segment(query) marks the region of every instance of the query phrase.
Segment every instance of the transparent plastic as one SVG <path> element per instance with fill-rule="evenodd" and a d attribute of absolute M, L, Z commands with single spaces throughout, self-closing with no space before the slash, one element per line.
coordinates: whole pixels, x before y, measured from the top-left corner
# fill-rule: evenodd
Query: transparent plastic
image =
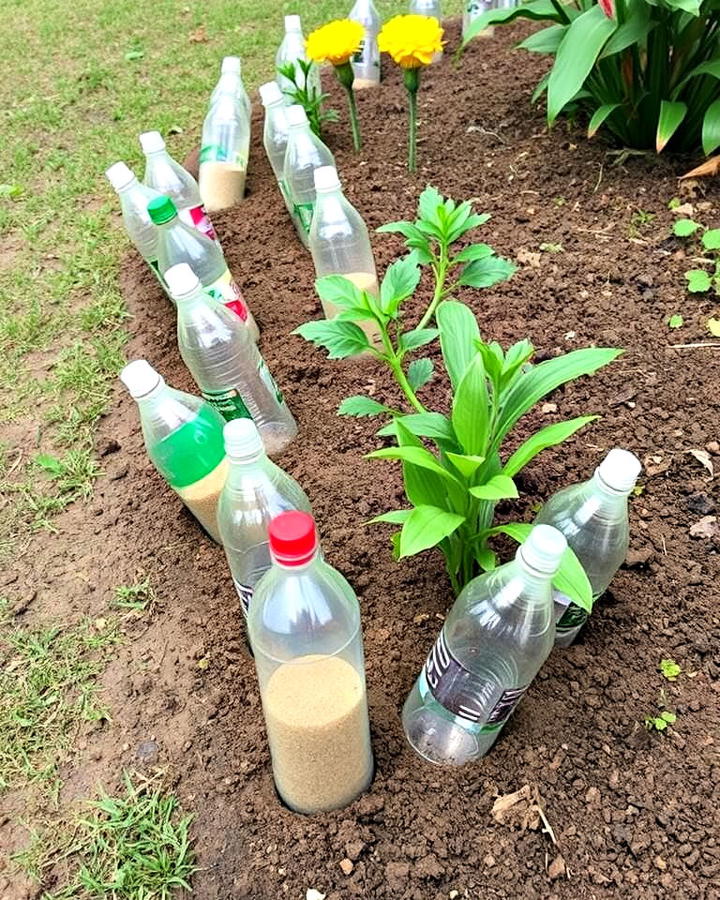
<path fill-rule="evenodd" d="M 498 6 L 495 0 L 467 0 L 463 11 L 462 30 L 463 37 L 465 37 L 470 26 L 476 19 L 485 12 Z M 479 37 L 491 37 L 494 32 L 494 26 L 489 26 L 480 33 Z"/>
<path fill-rule="evenodd" d="M 128 175 L 132 177 L 122 186 L 115 186 L 121 208 L 121 212 L 125 229 L 130 239 L 141 255 L 154 271 L 163 285 L 164 283 L 159 273 L 157 251 L 158 236 L 156 227 L 151 220 L 147 209 L 148 203 L 160 195 L 157 191 L 141 183 L 134 174 L 128 170 Z"/>
<path fill-rule="evenodd" d="M 244 197 L 250 138 L 250 120 L 235 89 L 221 92 L 209 109 L 203 125 L 201 147 L 199 159 L 199 186 L 201 195 L 207 209 L 213 212 L 233 206 L 241 202 Z"/>
<path fill-rule="evenodd" d="M 335 174 L 335 183 L 327 177 L 328 188 L 322 188 L 316 178 L 316 203 L 309 235 L 309 247 L 318 279 L 328 275 L 342 275 L 360 289 L 377 296 L 379 289 L 375 263 L 370 242 L 368 230 L 361 216 L 345 197 Z M 381 335 L 375 323 L 367 320 L 362 320 L 355 323 L 362 328 L 375 346 L 381 347 Z M 341 310 L 323 300 L 323 307 L 326 318 L 333 318 Z M 323 170 L 315 170 L 319 175 Z"/>
<path fill-rule="evenodd" d="M 308 59 L 305 48 L 305 39 L 303 34 L 299 15 L 287 15 L 284 19 L 285 32 L 275 57 L 276 73 L 276 80 L 285 97 L 288 105 L 294 102 L 285 92 L 295 91 L 295 86 L 276 69 L 283 65 L 291 62 L 294 66 L 297 85 L 301 88 L 305 86 L 304 76 L 300 69 L 294 64 L 299 60 L 307 61 Z M 321 89 L 321 79 L 319 66 L 314 65 L 310 72 L 309 87 L 314 88 L 319 95 Z"/>
<path fill-rule="evenodd" d="M 275 563 L 257 585 L 248 616 L 248 629 L 258 675 L 276 788 L 286 804 L 295 811 L 309 814 L 345 807 L 370 785 L 373 774 L 359 605 L 353 590 L 343 576 L 316 555 L 305 565 L 291 568 Z"/>
<path fill-rule="evenodd" d="M 461 592 L 447 616 L 441 632 L 404 706 L 402 717 L 406 737 L 418 754 L 432 763 L 461 765 L 480 758 L 489 751 L 507 720 L 553 648 L 554 634 L 551 582 L 554 571 L 548 567 L 540 572 L 520 547 L 514 560 L 471 581 Z M 552 565 L 556 571 L 566 543 L 553 529 L 557 552 Z"/>
<path fill-rule="evenodd" d="M 434 17 L 440 22 L 442 22 L 442 17 L 441 4 L 440 0 L 410 0 L 409 5 L 409 12 L 412 14 Z M 442 60 L 443 56 L 443 52 L 441 51 L 433 55 L 432 64 L 436 63 Z"/>
<path fill-rule="evenodd" d="M 283 99 L 281 97 L 264 105 L 265 111 L 263 138 L 264 148 L 289 212 L 293 212 L 285 193 L 284 176 L 284 164 L 288 140 L 289 128 L 286 116 L 286 107 Z"/>
<path fill-rule="evenodd" d="M 372 0 L 357 0 L 349 13 L 348 18 L 364 26 L 365 34 L 360 48 L 351 61 L 354 75 L 353 89 L 359 90 L 379 86 L 381 74 L 380 63 L 380 54 L 378 46 L 378 36 L 380 28 L 380 17 Z"/>
<path fill-rule="evenodd" d="M 236 315 L 200 289 L 177 301 L 177 330 L 179 351 L 205 399 L 212 404 L 228 421 L 235 418 L 252 418 L 259 431 L 266 449 L 270 455 L 276 455 L 284 450 L 297 434 L 297 425 L 254 342 L 248 330 Z"/>
<path fill-rule="evenodd" d="M 221 65 L 221 75 L 211 95 L 209 103 L 210 108 L 216 102 L 221 94 L 230 92 L 236 96 L 244 111 L 246 119 L 251 121 L 252 107 L 251 101 L 243 82 L 241 68 L 241 61 L 239 57 L 225 57 Z"/>
<path fill-rule="evenodd" d="M 626 557 L 629 543 L 628 497 L 634 484 L 623 484 L 620 491 L 604 481 L 599 467 L 588 481 L 565 488 L 554 495 L 540 510 L 535 522 L 552 525 L 563 534 L 584 568 L 591 585 L 594 602 L 603 594 Z M 589 615 L 560 592 L 555 591 L 556 646 L 570 647 Z"/>
<path fill-rule="evenodd" d="M 306 119 L 303 123 L 290 124 L 283 174 L 286 196 L 292 210 L 291 214 L 298 236 L 305 247 L 309 247 L 309 235 L 316 199 L 316 193 L 314 183 L 314 170 L 322 166 L 335 166 L 335 161 L 331 152 L 325 145 L 311 130 Z"/>
<path fill-rule="evenodd" d="M 150 132 L 141 136 L 141 142 L 146 158 L 146 165 L 144 177 L 144 183 L 161 194 L 170 197 L 174 202 L 181 220 L 187 225 L 197 230 L 204 236 L 213 241 L 217 239 L 216 233 L 203 204 L 198 185 L 192 175 L 173 159 L 167 151 L 163 140 L 157 132 Z"/>

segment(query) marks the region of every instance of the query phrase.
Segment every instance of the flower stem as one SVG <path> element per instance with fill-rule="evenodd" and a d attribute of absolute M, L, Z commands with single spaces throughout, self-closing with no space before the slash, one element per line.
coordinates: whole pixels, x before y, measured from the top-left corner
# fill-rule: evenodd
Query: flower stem
<path fill-rule="evenodd" d="M 359 152 L 362 145 L 355 95 L 352 87 L 346 89 L 348 100 L 351 126 L 353 141 L 355 152 Z"/>
<path fill-rule="evenodd" d="M 420 68 L 406 68 L 404 71 L 404 84 L 408 93 L 409 103 L 409 124 L 408 147 L 408 169 L 411 173 L 416 171 L 416 150 L 417 128 L 417 93 L 419 88 L 420 72 Z"/>
<path fill-rule="evenodd" d="M 446 247 L 441 244 L 440 249 L 440 257 L 437 266 L 433 265 L 433 271 L 435 275 L 435 287 L 432 301 L 426 310 L 417 327 L 418 329 L 426 327 L 434 314 L 438 305 L 445 293 L 445 284 L 447 273 L 448 263 Z"/>

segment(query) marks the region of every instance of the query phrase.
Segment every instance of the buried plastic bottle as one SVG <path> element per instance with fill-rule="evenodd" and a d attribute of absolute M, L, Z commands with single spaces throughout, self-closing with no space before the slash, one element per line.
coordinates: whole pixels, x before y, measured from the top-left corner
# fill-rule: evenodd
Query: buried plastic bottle
<path fill-rule="evenodd" d="M 305 78 L 300 68 L 297 64 L 298 60 L 308 61 L 305 46 L 305 39 L 303 35 L 300 16 L 295 14 L 284 16 L 284 35 L 275 57 L 276 73 L 276 81 L 284 95 L 286 104 L 290 104 L 294 101 L 288 96 L 287 92 L 292 92 L 296 89 L 292 82 L 277 70 L 281 67 L 291 63 L 294 67 L 295 78 L 298 88 L 302 89 L 306 87 Z M 314 64 L 310 71 L 308 89 L 314 89 L 319 94 L 321 90 L 321 79 L 319 67 Z"/>
<path fill-rule="evenodd" d="M 288 107 L 286 114 L 289 126 L 289 132 L 284 165 L 284 183 L 296 230 L 301 241 L 305 247 L 309 247 L 309 236 L 316 200 L 316 193 L 314 179 L 314 170 L 322 166 L 335 166 L 334 156 L 321 140 L 311 131 L 305 111 L 299 104 Z"/>
<path fill-rule="evenodd" d="M 589 480 L 566 488 L 555 494 L 540 510 L 535 522 L 552 525 L 562 532 L 584 568 L 590 582 L 594 601 L 604 593 L 626 556 L 629 542 L 628 499 L 642 468 L 638 457 L 626 450 L 615 448 L 610 451 Z M 588 618 L 588 613 L 570 601 L 566 595 L 555 590 L 556 646 L 570 647 Z"/>
<path fill-rule="evenodd" d="M 535 527 L 517 552 L 514 560 L 469 582 L 461 592 L 447 616 L 441 632 L 404 706 L 402 717 L 406 737 L 418 754 L 436 764 L 462 765 L 482 757 L 491 747 L 552 649 L 554 642 L 553 606 L 551 583 L 568 543 L 557 529 L 544 525 Z"/>
<path fill-rule="evenodd" d="M 225 456 L 222 434 L 224 420 L 210 404 L 199 398 L 168 386 L 158 372 L 145 360 L 135 360 L 124 367 L 120 374 L 121 379 L 137 403 L 146 450 L 157 470 L 214 540 L 220 542 L 217 518 L 217 503 L 226 478 L 228 466 Z"/>
<path fill-rule="evenodd" d="M 301 813 L 327 812 L 347 805 L 369 786 L 373 775 L 373 760 L 370 739 L 359 603 L 353 590 L 342 575 L 321 559 L 313 517 L 303 512 L 286 512 L 273 519 L 269 528 L 269 543 L 273 566 L 258 582 L 248 614 L 248 630 L 257 670 L 276 787 L 282 799 L 292 809 Z"/>
<path fill-rule="evenodd" d="M 211 105 L 203 125 L 199 165 L 199 186 L 201 195 L 207 209 L 211 212 L 224 209 L 240 203 L 244 197 L 250 138 L 250 120 L 234 86 L 229 82 Z"/>
<path fill-rule="evenodd" d="M 229 471 L 218 505 L 218 524 L 221 538 L 244 615 L 247 616 L 255 587 L 261 577 L 271 567 L 268 528 L 273 518 L 283 512 L 293 510 L 311 512 L 310 502 L 296 481 L 268 458 L 258 429 L 250 419 L 240 418 L 226 423 L 224 430 L 225 451 L 229 461 Z"/>
<path fill-rule="evenodd" d="M 349 19 L 363 25 L 365 32 L 360 48 L 351 60 L 354 77 L 353 90 L 359 90 L 379 86 L 381 76 L 380 61 L 380 54 L 378 46 L 378 36 L 380 28 L 380 19 L 376 8 L 372 0 L 357 0 L 348 15 Z"/>
<path fill-rule="evenodd" d="M 261 99 L 265 112 L 263 135 L 263 143 L 267 156 L 288 210 L 292 214 L 292 207 L 287 198 L 284 182 L 284 164 L 289 131 L 284 98 L 276 82 L 272 81 L 261 85 L 259 89 Z"/>
<path fill-rule="evenodd" d="M 227 56 L 222 59 L 220 77 L 211 95 L 209 103 L 209 108 L 218 100 L 221 94 L 230 92 L 235 95 L 245 113 L 248 123 L 251 119 L 252 109 L 251 101 L 243 82 L 242 75 L 242 66 L 240 56 Z"/>
<path fill-rule="evenodd" d="M 470 27 L 477 18 L 494 7 L 495 0 L 467 0 L 463 11 L 462 28 L 462 36 L 465 38 Z M 477 36 L 483 38 L 491 37 L 494 33 L 494 26 L 488 26 Z"/>

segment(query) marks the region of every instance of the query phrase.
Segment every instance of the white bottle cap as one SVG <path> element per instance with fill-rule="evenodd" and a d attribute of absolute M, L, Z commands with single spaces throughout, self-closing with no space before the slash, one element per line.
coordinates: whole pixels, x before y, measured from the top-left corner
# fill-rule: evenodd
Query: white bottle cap
<path fill-rule="evenodd" d="M 133 181 L 136 177 L 131 169 L 123 162 L 120 161 L 112 165 L 106 170 L 105 175 L 115 191 L 119 192 Z"/>
<path fill-rule="evenodd" d="M 240 74 L 241 70 L 241 59 L 237 56 L 227 56 L 223 58 L 221 66 L 221 74 L 225 74 L 229 73 L 236 74 Z"/>
<path fill-rule="evenodd" d="M 329 191 L 339 189 L 341 185 L 335 166 L 322 166 L 315 169 L 313 173 L 315 187 L 316 191 Z"/>
<path fill-rule="evenodd" d="M 597 472 L 602 481 L 612 490 L 622 493 L 629 493 L 634 486 L 642 468 L 640 460 L 631 452 L 620 448 L 613 448 L 598 467 Z"/>
<path fill-rule="evenodd" d="M 164 277 L 171 295 L 176 300 L 182 300 L 194 293 L 203 286 L 196 275 L 188 263 L 180 263 L 171 267 L 165 272 Z"/>
<path fill-rule="evenodd" d="M 258 430 L 252 419 L 244 418 L 238 418 L 226 423 L 223 430 L 223 435 L 226 454 L 233 459 L 244 459 L 248 460 L 255 459 L 264 452 L 264 446 Z"/>
<path fill-rule="evenodd" d="M 260 86 L 259 91 L 262 104 L 266 107 L 276 102 L 283 100 L 283 95 L 276 81 L 271 81 Z"/>
<path fill-rule="evenodd" d="M 119 376 L 133 398 L 141 398 L 149 393 L 164 381 L 160 374 L 144 359 L 138 359 L 127 364 L 121 371 Z"/>
<path fill-rule="evenodd" d="M 288 107 L 286 111 L 287 121 L 290 126 L 297 126 L 306 125 L 308 122 L 307 116 L 304 108 L 301 105 L 297 104 Z"/>
<path fill-rule="evenodd" d="M 300 15 L 294 14 L 284 16 L 284 24 L 286 32 L 292 31 L 297 32 L 301 31 L 301 20 Z"/>
<path fill-rule="evenodd" d="M 517 555 L 527 566 L 538 572 L 553 576 L 559 567 L 561 558 L 567 547 L 567 540 L 560 531 L 552 526 L 542 524 L 534 526 L 528 537 L 518 550 Z"/>
<path fill-rule="evenodd" d="M 145 154 L 156 152 L 165 149 L 165 142 L 159 131 L 148 131 L 150 132 L 141 133 L 139 139 L 142 149 Z"/>

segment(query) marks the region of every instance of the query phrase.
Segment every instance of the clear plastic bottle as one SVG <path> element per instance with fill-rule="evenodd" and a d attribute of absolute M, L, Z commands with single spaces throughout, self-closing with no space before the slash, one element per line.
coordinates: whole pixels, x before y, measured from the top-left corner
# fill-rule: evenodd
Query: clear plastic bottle
<path fill-rule="evenodd" d="M 299 60 L 308 61 L 305 46 L 305 39 L 303 35 L 300 16 L 292 14 L 284 16 L 284 25 L 285 31 L 283 39 L 276 54 L 275 62 L 276 68 L 276 80 L 281 90 L 286 97 L 286 103 L 289 104 L 293 102 L 286 92 L 295 90 L 293 83 L 279 72 L 278 68 L 288 63 L 295 63 Z M 321 80 L 319 67 L 315 64 L 311 70 L 308 88 L 314 88 L 319 95 L 321 89 Z M 305 84 L 304 77 L 299 67 L 295 66 L 295 74 L 298 87 L 303 88 Z"/>
<path fill-rule="evenodd" d="M 236 589 L 241 602 L 243 613 L 247 616 L 255 585 L 271 565 L 268 534 L 268 526 L 273 518 L 283 512 L 293 510 L 311 512 L 310 502 L 297 482 L 267 457 L 260 434 L 251 419 L 241 418 L 227 422 L 224 429 L 225 449 L 230 468 L 218 506 L 218 526 Z"/>
<path fill-rule="evenodd" d="M 212 406 L 198 397 L 170 388 L 146 360 L 140 359 L 127 364 L 120 373 L 121 379 L 138 405 L 144 441 L 149 457 L 160 474 L 181 499 L 215 541 L 220 541 L 217 519 L 217 505 L 228 470 L 222 435 L 224 420 Z"/>
<path fill-rule="evenodd" d="M 380 54 L 378 46 L 378 36 L 380 28 L 380 19 L 376 8 L 372 0 L 357 0 L 348 15 L 349 19 L 357 22 L 365 27 L 365 34 L 360 48 L 351 61 L 354 75 L 353 89 L 358 90 L 379 86 L 381 74 L 380 63 Z"/>
<path fill-rule="evenodd" d="M 205 399 L 213 405 L 227 421 L 237 418 L 252 418 L 261 434 L 267 452 L 272 456 L 282 452 L 297 435 L 297 425 L 252 338 L 237 316 L 206 293 L 189 265 L 177 265 L 166 272 L 168 287 L 177 305 L 177 327 L 179 351 Z"/>
<path fill-rule="evenodd" d="M 435 18 L 442 23 L 441 0 L 410 0 L 409 5 L 409 14 L 421 15 Z M 441 51 L 433 55 L 432 63 L 435 64 L 442 60 L 443 56 L 443 52 Z"/>
<path fill-rule="evenodd" d="M 493 4 L 496 0 L 466 0 L 465 6 L 463 11 L 462 30 L 462 36 L 465 38 L 469 29 L 472 24 L 479 16 L 493 8 Z M 484 38 L 491 37 L 494 33 L 494 26 L 488 26 L 477 36 Z"/>
<path fill-rule="evenodd" d="M 565 488 L 554 495 L 540 510 L 535 522 L 552 525 L 563 533 L 585 570 L 591 585 L 594 602 L 604 593 L 627 554 L 629 540 L 628 499 L 642 468 L 638 457 L 626 450 L 614 448 L 608 454 L 588 481 Z M 556 646 L 570 647 L 589 615 L 559 591 L 555 591 Z"/>
<path fill-rule="evenodd" d="M 417 753 L 432 763 L 459 765 L 475 760 L 487 753 L 552 649 L 554 636 L 551 580 L 558 568 L 567 544 L 561 533 L 548 526 L 536 526 L 518 550 L 514 560 L 473 580 L 464 587 L 447 616 L 441 632 L 404 706 L 402 717 L 406 737 Z"/>
<path fill-rule="evenodd" d="M 276 787 L 285 804 L 297 812 L 310 814 L 345 807 L 370 785 L 373 774 L 373 759 L 370 741 L 359 603 L 352 589 L 343 576 L 320 558 L 313 517 L 303 512 L 286 512 L 274 518 L 269 527 L 269 543 L 273 565 L 256 586 L 248 618 L 248 631 L 256 663 Z"/>
<path fill-rule="evenodd" d="M 260 86 L 259 91 L 265 114 L 263 136 L 263 143 L 269 161 L 288 210 L 292 215 L 292 210 L 287 198 L 284 183 L 284 164 L 289 132 L 285 101 L 277 83 L 273 81 Z"/>
<path fill-rule="evenodd" d="M 158 235 L 156 227 L 150 218 L 147 208 L 149 202 L 161 195 L 155 190 L 141 183 L 129 167 L 123 162 L 118 162 L 107 168 L 105 175 L 119 197 L 124 226 L 131 241 L 156 275 L 164 289 L 165 284 L 159 269 L 158 260 Z"/>
<path fill-rule="evenodd" d="M 220 93 L 210 107 L 204 121 L 199 159 L 199 189 L 206 208 L 212 213 L 240 203 L 244 197 L 250 138 L 250 121 L 234 87 Z"/>
<path fill-rule="evenodd" d="M 225 56 L 222 61 L 220 78 L 211 95 L 209 106 L 212 106 L 222 93 L 233 92 L 241 104 L 249 123 L 251 119 L 252 109 L 251 101 L 243 82 L 241 60 L 239 56 Z"/>
<path fill-rule="evenodd" d="M 164 195 L 151 201 L 148 206 L 150 217 L 158 229 L 158 262 L 161 274 L 166 279 L 168 270 L 179 263 L 187 263 L 210 295 L 232 310 L 247 327 L 253 339 L 257 340 L 259 334 L 257 326 L 238 286 L 231 274 L 219 245 L 200 234 L 194 229 L 181 222 L 172 200 Z"/>
<path fill-rule="evenodd" d="M 333 166 L 324 166 L 314 170 L 314 183 L 316 191 L 316 203 L 309 235 L 309 246 L 318 278 L 329 275 L 342 275 L 361 290 L 377 296 L 379 292 L 376 268 L 367 228 L 361 216 L 345 197 L 336 170 Z M 380 333 L 374 321 L 360 320 L 356 324 L 363 329 L 372 343 L 379 347 L 383 344 Z M 323 306 L 326 318 L 332 318 L 338 314 L 339 308 L 323 301 Z"/>
<path fill-rule="evenodd" d="M 213 241 L 217 239 L 216 233 L 204 207 L 197 183 L 193 177 L 167 153 L 165 142 L 158 131 L 152 131 L 140 134 L 140 143 L 146 158 L 146 165 L 144 183 L 161 194 L 170 197 L 174 203 L 182 221 Z"/>
<path fill-rule="evenodd" d="M 314 170 L 322 166 L 335 166 L 335 161 L 331 152 L 319 138 L 311 131 L 305 111 L 301 105 L 294 105 L 287 108 L 289 132 L 283 172 L 286 194 L 292 209 L 292 216 L 299 238 L 305 247 L 309 247 L 309 234 L 315 205 L 316 195 L 314 183 Z"/>

